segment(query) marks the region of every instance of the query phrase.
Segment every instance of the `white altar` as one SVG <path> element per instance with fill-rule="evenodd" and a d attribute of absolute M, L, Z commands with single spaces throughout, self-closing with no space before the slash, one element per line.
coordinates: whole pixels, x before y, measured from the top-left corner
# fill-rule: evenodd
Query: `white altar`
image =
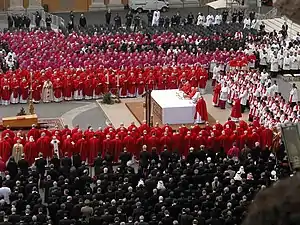
<path fill-rule="evenodd" d="M 194 124 L 195 105 L 191 99 L 183 99 L 183 93 L 177 89 L 172 89 L 170 90 L 154 90 L 151 92 L 152 104 L 152 111 L 153 115 L 154 115 L 160 119 L 162 124 Z"/>

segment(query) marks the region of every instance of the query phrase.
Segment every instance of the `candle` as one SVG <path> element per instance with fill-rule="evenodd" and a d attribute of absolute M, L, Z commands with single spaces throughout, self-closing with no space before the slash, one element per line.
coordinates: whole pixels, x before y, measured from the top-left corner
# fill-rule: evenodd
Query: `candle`
<path fill-rule="evenodd" d="M 109 74 L 107 74 L 107 84 L 109 84 Z"/>
<path fill-rule="evenodd" d="M 117 75 L 117 85 L 119 88 L 119 81 L 120 77 L 121 76 Z"/>

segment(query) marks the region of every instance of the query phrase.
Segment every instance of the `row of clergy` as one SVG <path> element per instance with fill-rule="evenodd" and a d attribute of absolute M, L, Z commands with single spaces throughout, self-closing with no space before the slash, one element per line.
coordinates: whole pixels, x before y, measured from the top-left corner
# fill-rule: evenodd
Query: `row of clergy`
<path fill-rule="evenodd" d="M 42 69 L 49 67 L 54 68 L 64 67 L 68 65 L 78 68 L 81 67 L 86 67 L 90 65 L 95 65 L 98 67 L 102 65 L 106 67 L 112 67 L 117 68 L 123 66 L 142 66 L 146 64 L 153 65 L 157 65 L 157 63 L 168 65 L 174 64 L 174 60 L 175 54 L 168 57 L 164 54 L 166 50 L 160 47 L 162 43 L 158 43 L 159 50 L 158 52 L 150 50 L 140 52 L 135 50 L 139 47 L 137 46 L 133 46 L 134 52 L 119 52 L 121 49 L 114 47 L 118 45 L 115 43 L 108 45 L 108 49 L 103 50 L 98 46 L 102 46 L 101 41 L 93 40 L 93 37 L 77 37 L 73 38 L 72 36 L 65 38 L 65 36 L 57 38 L 43 33 L 32 34 L 32 35 L 26 36 L 26 34 L 19 35 L 15 34 L 8 35 L 4 34 L 4 38 L 15 52 L 18 56 L 21 68 Z M 179 51 L 183 52 L 190 46 L 185 44 L 184 39 L 183 44 L 178 43 L 178 45 L 182 45 Z M 90 43 L 94 43 L 88 48 L 87 54 L 81 50 L 86 47 L 86 43 Z M 205 61 L 206 57 L 201 55 L 201 59 Z M 193 41 L 193 36 L 189 37 L 189 41 L 191 38 L 191 44 Z M 176 43 L 176 41 L 170 41 L 170 43 Z M 175 37 L 179 39 L 183 37 Z M 198 63 L 202 63 L 200 59 Z"/>
<path fill-rule="evenodd" d="M 45 45 L 48 44 L 53 48 L 56 43 L 58 48 L 64 47 L 63 50 L 69 49 L 71 47 L 76 47 L 76 50 L 82 50 L 87 45 L 82 45 L 87 43 L 100 46 L 106 45 L 115 48 L 120 48 L 123 44 L 136 46 L 141 45 L 147 46 L 153 44 L 160 46 L 171 43 L 175 45 L 193 44 L 198 41 L 208 41 L 217 35 L 217 34 L 209 36 L 201 36 L 197 34 L 178 33 L 168 32 L 150 34 L 134 33 L 109 33 L 111 34 L 96 33 L 93 35 L 73 32 L 66 36 L 62 33 L 37 31 L 27 32 L 19 32 L 17 31 L 12 33 L 0 33 L 3 40 L 8 42 L 12 49 L 22 48 L 17 53 L 20 51 L 25 52 L 29 48 L 36 47 L 50 49 Z M 234 38 L 234 33 L 227 32 L 226 34 Z M 23 41 L 23 45 L 18 44 L 19 41 Z M 225 30 L 221 32 L 227 31 Z M 221 36 L 221 34 L 217 36 Z"/>
<path fill-rule="evenodd" d="M 208 74 L 206 70 L 198 66 L 193 66 L 182 69 L 180 74 L 176 73 L 179 71 L 173 69 L 151 70 L 140 71 L 140 73 L 131 72 L 127 77 L 121 70 L 119 75 L 114 72 L 108 73 L 105 76 L 103 73 L 93 74 L 89 77 L 90 72 L 83 71 L 74 78 L 74 76 L 66 75 L 64 78 L 63 74 L 55 73 L 52 75 L 52 79 L 49 79 L 46 74 L 39 76 L 36 73 L 32 85 L 32 98 L 35 103 L 42 101 L 46 103 L 49 102 L 61 102 L 63 99 L 67 101 L 74 99 L 76 100 L 87 99 L 97 99 L 103 96 L 103 94 L 110 92 L 115 95 L 116 95 L 119 90 L 119 97 L 132 97 L 141 96 L 146 90 L 160 89 L 158 90 L 173 89 L 177 89 L 182 86 L 182 82 L 189 81 L 193 87 L 198 87 L 205 89 L 208 78 Z M 29 97 L 30 91 L 30 81 L 25 78 L 19 80 L 14 74 L 10 79 L 5 77 L 1 80 L 0 89 L 0 95 L 3 105 L 22 103 L 26 103 Z"/>
<path fill-rule="evenodd" d="M 177 150 L 183 155 L 187 155 L 190 148 L 199 149 L 202 145 L 214 151 L 219 151 L 222 147 L 227 153 L 234 143 L 242 148 L 246 145 L 253 148 L 256 142 L 260 143 L 262 148 L 267 148 L 272 146 L 273 136 L 273 131 L 268 127 L 261 126 L 258 120 L 254 120 L 252 125 L 241 120 L 238 124 L 229 119 L 223 126 L 218 122 L 211 127 L 208 123 L 203 127 L 196 125 L 190 128 L 183 125 L 175 133 L 169 125 L 159 127 L 157 123 L 153 128 L 144 123 L 138 127 L 133 123 L 127 128 L 122 125 L 116 129 L 111 125 L 102 130 L 101 128 L 95 132 L 92 128 L 83 131 L 78 127 L 72 130 L 66 128 L 62 130 L 58 129 L 50 131 L 45 129 L 41 131 L 34 126 L 26 135 L 19 132 L 16 134 L 8 128 L 3 131 L 0 143 L 0 155 L 4 161 L 7 161 L 12 154 L 17 162 L 24 152 L 29 164 L 33 163 L 39 152 L 43 152 L 44 158 L 53 157 L 54 154 L 60 157 L 77 153 L 81 155 L 83 162 L 87 159 L 90 164 L 92 164 L 100 151 L 103 157 L 107 154 L 111 155 L 116 161 L 121 152 L 125 149 L 134 156 L 138 157 L 140 151 L 145 144 L 150 152 L 155 148 L 158 153 L 166 149 L 173 151 Z"/>
<path fill-rule="evenodd" d="M 266 52 L 262 51 L 260 54 L 260 59 L 259 64 L 263 66 L 271 65 L 270 66 L 270 71 L 273 72 L 277 72 L 281 69 L 286 70 L 284 71 L 295 70 L 299 70 L 300 68 L 300 54 L 296 52 L 291 54 L 289 53 L 284 54 L 283 51 L 278 52 L 274 51 L 272 55 L 268 55 Z"/>
<path fill-rule="evenodd" d="M 248 104 L 250 109 L 249 115 L 250 121 L 254 118 L 260 118 L 260 123 L 268 125 L 277 126 L 286 123 L 298 123 L 300 112 L 300 105 L 298 101 L 298 89 L 294 83 L 289 94 L 289 98 L 287 102 L 279 92 L 279 88 L 276 81 L 272 82 L 267 72 L 260 73 L 256 71 L 239 71 L 241 72 L 227 73 L 226 76 L 219 76 L 217 84 L 214 88 L 213 95 L 213 105 L 225 108 L 225 102 L 232 103 L 237 99 L 239 99 L 239 105 L 246 107 Z M 232 120 L 237 120 L 242 116 L 241 113 L 234 113 Z M 231 111 L 236 110 L 236 106 L 233 106 Z"/>

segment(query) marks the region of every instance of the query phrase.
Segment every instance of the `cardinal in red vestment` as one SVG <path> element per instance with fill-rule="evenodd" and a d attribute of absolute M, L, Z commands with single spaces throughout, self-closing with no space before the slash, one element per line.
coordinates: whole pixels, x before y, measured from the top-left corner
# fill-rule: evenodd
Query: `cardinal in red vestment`
<path fill-rule="evenodd" d="M 162 152 L 166 147 L 169 150 L 171 150 L 172 146 L 172 139 L 168 134 L 166 131 L 163 136 L 160 139 L 160 152 Z"/>
<path fill-rule="evenodd" d="M 102 147 L 102 157 L 104 158 L 107 152 L 110 153 L 112 153 L 114 150 L 114 143 L 112 137 L 110 135 L 106 135 L 106 139 L 103 140 Z"/>
<path fill-rule="evenodd" d="M 173 134 L 172 139 L 172 151 L 176 151 L 181 154 L 183 154 L 183 147 L 182 149 L 183 143 L 183 136 L 178 132 L 180 131 L 177 131 Z"/>
<path fill-rule="evenodd" d="M 41 100 L 42 86 L 38 80 L 37 80 L 33 82 L 32 85 L 32 94 L 33 102 L 35 103 L 39 103 Z"/>
<path fill-rule="evenodd" d="M 0 155 L 5 163 L 7 162 L 10 156 L 12 151 L 12 147 L 8 140 L 6 139 L 8 138 L 3 138 L 0 142 Z"/>
<path fill-rule="evenodd" d="M 191 131 L 188 131 L 186 136 L 184 138 L 184 150 L 183 155 L 186 157 L 188 155 L 190 148 L 194 148 L 195 144 L 195 142 L 194 144 L 195 140 L 191 133 Z"/>
<path fill-rule="evenodd" d="M 8 127 L 7 125 L 6 130 L 3 131 L 1 135 L 2 139 L 3 138 L 8 135 L 11 139 L 14 139 L 15 135 L 15 133 L 11 130 L 10 129 L 9 125 Z"/>
<path fill-rule="evenodd" d="M 53 81 L 53 87 L 54 101 L 57 102 L 61 102 L 63 99 L 63 88 L 62 83 L 60 79 L 61 78 L 57 78 L 57 79 Z"/>
<path fill-rule="evenodd" d="M 84 136 L 76 142 L 76 146 L 75 146 L 77 150 L 76 151 L 80 153 L 81 159 L 82 161 L 86 161 L 88 157 L 88 143 Z"/>
<path fill-rule="evenodd" d="M 25 79 L 27 78 L 23 78 L 21 83 L 20 84 L 20 103 L 25 104 L 27 103 L 27 100 L 29 96 L 29 84 L 27 80 Z"/>
<path fill-rule="evenodd" d="M 35 141 L 37 141 L 40 137 L 40 130 L 36 128 L 36 126 L 37 125 L 33 124 L 31 129 L 30 130 L 27 134 L 27 137 L 30 138 L 32 136 Z"/>
<path fill-rule="evenodd" d="M 74 89 L 73 79 L 72 78 L 68 76 L 65 80 L 65 82 L 63 84 L 63 92 L 64 90 L 63 95 L 65 100 L 68 101 L 72 100 L 73 93 Z"/>
<path fill-rule="evenodd" d="M 240 153 L 240 149 L 236 146 L 236 143 L 234 143 L 232 149 L 231 147 L 227 153 L 228 156 L 231 157 L 238 158 Z"/>
<path fill-rule="evenodd" d="M 127 151 L 132 154 L 136 156 L 138 156 L 138 152 L 135 150 L 137 150 L 136 146 L 136 142 L 134 138 L 131 136 L 131 132 L 128 132 L 128 135 L 124 138 L 123 143 L 125 148 L 126 146 Z"/>
<path fill-rule="evenodd" d="M 122 140 L 118 137 L 120 136 L 116 135 L 114 140 L 113 141 L 114 152 L 113 150 L 112 154 L 114 161 L 114 162 L 118 162 L 118 160 L 119 156 L 123 149 L 123 145 Z"/>
<path fill-rule="evenodd" d="M 89 139 L 88 144 L 89 148 L 87 149 L 89 149 L 88 156 L 88 161 L 89 165 L 93 165 L 94 163 L 94 161 L 98 154 L 101 148 L 100 144 L 101 144 L 99 140 L 96 136 L 95 134 L 93 137 Z"/>
<path fill-rule="evenodd" d="M 269 128 L 265 128 L 261 133 L 261 145 L 262 149 L 264 149 L 268 147 L 270 148 L 272 146 L 273 138 L 273 131 Z"/>
<path fill-rule="evenodd" d="M 217 106 L 215 107 L 219 106 L 219 99 L 221 91 L 221 84 L 219 83 L 214 87 L 213 94 L 213 106 Z"/>
<path fill-rule="evenodd" d="M 52 154 L 50 142 L 51 141 L 49 137 L 45 135 L 47 134 L 43 132 L 41 135 L 41 136 L 37 141 L 37 146 L 38 150 L 39 150 L 43 153 L 44 157 L 52 157 Z"/>
<path fill-rule="evenodd" d="M 232 106 L 231 113 L 230 117 L 231 116 L 232 121 L 237 122 L 240 120 L 238 119 L 242 117 L 241 109 L 241 105 L 240 100 L 239 98 L 236 98 L 233 103 Z"/>
<path fill-rule="evenodd" d="M 194 116 L 195 122 L 196 123 L 200 124 L 201 123 L 206 123 L 204 122 L 208 121 L 208 115 L 207 110 L 206 103 L 203 97 L 201 96 L 198 100 L 196 106 L 196 111 Z"/>
<path fill-rule="evenodd" d="M 11 86 L 8 80 L 5 78 L 2 84 L 1 83 L 2 91 L 1 89 L 2 104 L 5 105 L 9 105 L 10 101 L 11 93 Z"/>
<path fill-rule="evenodd" d="M 75 144 L 72 139 L 71 136 L 72 135 L 67 135 L 67 138 L 63 141 L 62 146 L 62 152 L 63 154 L 61 155 L 65 155 L 65 153 L 68 153 L 69 156 L 72 156 L 74 151 L 75 145 Z"/>
<path fill-rule="evenodd" d="M 29 141 L 25 144 L 24 148 L 25 158 L 27 162 L 28 162 L 30 166 L 35 162 L 35 158 L 39 157 L 38 156 L 38 151 L 37 146 L 32 136 L 30 136 Z"/>

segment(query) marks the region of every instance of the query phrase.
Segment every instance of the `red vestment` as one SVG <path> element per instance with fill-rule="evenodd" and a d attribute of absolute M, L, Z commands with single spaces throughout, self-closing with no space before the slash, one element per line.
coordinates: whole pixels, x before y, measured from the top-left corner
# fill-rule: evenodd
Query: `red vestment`
<path fill-rule="evenodd" d="M 114 149 L 112 153 L 111 153 L 114 159 L 114 162 L 118 162 L 119 156 L 120 154 L 123 150 L 123 145 L 122 140 L 118 139 L 120 138 L 115 138 L 113 141 L 113 145 Z"/>
<path fill-rule="evenodd" d="M 231 147 L 232 147 L 230 142 L 230 138 L 226 135 L 222 134 L 222 135 L 218 137 L 219 141 L 220 148 L 221 147 L 223 147 L 226 154 Z"/>
<path fill-rule="evenodd" d="M 130 76 L 128 80 L 128 84 L 127 85 L 128 89 L 128 93 L 131 95 L 135 95 L 136 93 L 136 78 L 134 76 Z"/>
<path fill-rule="evenodd" d="M 142 95 L 144 93 L 145 89 L 145 79 L 144 81 L 143 77 L 138 77 L 136 81 L 137 85 L 137 91 L 138 95 Z"/>
<path fill-rule="evenodd" d="M 62 146 L 62 152 L 64 156 L 66 152 L 67 153 L 69 154 L 67 155 L 71 157 L 73 154 L 75 146 L 75 144 L 71 138 L 68 138 L 64 140 Z"/>
<path fill-rule="evenodd" d="M 88 157 L 88 163 L 91 165 L 95 164 L 94 163 L 94 161 L 98 154 L 101 148 L 100 149 L 100 144 L 101 144 L 98 138 L 97 137 L 93 137 L 91 138 L 90 138 L 88 143 L 89 147 L 88 150 L 89 148 Z"/>
<path fill-rule="evenodd" d="M 80 139 L 84 136 L 83 135 L 82 131 L 78 132 L 77 132 L 72 135 L 72 139 L 75 143 Z"/>
<path fill-rule="evenodd" d="M 83 138 L 79 139 L 76 143 L 76 151 L 80 153 L 81 159 L 82 161 L 86 161 L 86 160 L 88 157 L 88 143 L 85 138 Z"/>
<path fill-rule="evenodd" d="M 174 135 L 173 133 L 172 140 L 172 148 L 173 152 L 174 150 L 180 152 L 178 153 L 183 154 L 183 148 L 182 150 L 183 142 L 183 136 L 179 133 L 175 133 Z"/>
<path fill-rule="evenodd" d="M 191 128 L 191 130 L 192 134 L 197 135 L 198 135 L 201 130 L 201 127 L 197 124 L 195 125 Z"/>
<path fill-rule="evenodd" d="M 214 151 L 215 152 L 216 152 L 215 145 L 216 147 L 215 139 L 217 138 L 210 136 L 207 138 L 207 146 L 206 144 L 207 149 L 210 149 Z"/>
<path fill-rule="evenodd" d="M 219 105 L 219 101 L 221 90 L 221 84 L 217 84 L 214 89 L 213 100 L 213 105 L 217 106 Z"/>
<path fill-rule="evenodd" d="M 39 101 L 41 100 L 42 86 L 39 82 L 40 81 L 35 81 L 34 83 L 33 81 L 32 88 L 32 97 L 34 101 Z"/>
<path fill-rule="evenodd" d="M 239 157 L 239 155 L 240 151 L 238 147 L 234 146 L 232 148 L 231 147 L 227 153 L 228 156 L 233 157 Z"/>
<path fill-rule="evenodd" d="M 31 135 L 36 142 L 40 137 L 40 130 L 35 128 L 33 128 L 28 132 L 27 136 L 29 139 Z"/>
<path fill-rule="evenodd" d="M 24 100 L 28 99 L 29 95 L 29 85 L 27 81 L 22 81 L 20 84 L 20 97 Z"/>
<path fill-rule="evenodd" d="M 105 139 L 104 141 L 103 139 L 102 148 L 102 157 L 104 157 L 105 156 L 107 152 L 111 154 L 112 152 L 113 154 L 114 148 L 114 143 L 112 139 Z"/>
<path fill-rule="evenodd" d="M 139 150 L 141 150 L 143 145 L 146 145 L 148 147 L 149 144 L 148 141 L 149 138 L 146 136 L 142 136 L 138 138 L 136 143 Z"/>
<path fill-rule="evenodd" d="M 240 147 L 243 148 L 244 148 L 245 144 L 248 144 L 248 135 L 246 134 L 244 134 L 240 136 Z"/>
<path fill-rule="evenodd" d="M 17 80 L 13 80 L 11 84 L 11 86 L 13 98 L 18 98 L 20 93 L 20 88 L 19 81 Z"/>
<path fill-rule="evenodd" d="M 206 146 L 207 146 L 207 140 L 204 136 L 200 135 L 199 134 L 196 138 L 196 142 L 195 145 L 196 149 L 199 149 L 201 145 Z"/>
<path fill-rule="evenodd" d="M 49 137 L 45 136 L 44 137 L 40 137 L 37 141 L 37 146 L 38 150 L 42 152 L 44 157 L 46 158 L 48 157 L 52 157 L 53 154 L 52 153 L 51 148 L 50 141 Z"/>
<path fill-rule="evenodd" d="M 234 119 L 238 119 L 242 117 L 241 108 L 240 99 L 235 99 L 232 105 L 231 113 L 231 117 Z"/>
<path fill-rule="evenodd" d="M 199 81 L 199 88 L 201 89 L 205 89 L 207 81 L 207 76 L 202 76 L 204 75 L 200 76 Z"/>
<path fill-rule="evenodd" d="M 262 149 L 266 149 L 264 148 L 268 147 L 270 148 L 272 146 L 273 138 L 273 131 L 271 129 L 268 128 L 264 129 L 261 133 L 261 145 Z"/>
<path fill-rule="evenodd" d="M 25 158 L 27 162 L 28 162 L 30 166 L 31 165 L 35 162 L 35 158 L 39 157 L 38 156 L 38 151 L 37 146 L 35 142 L 30 142 L 30 141 L 26 143 L 24 147 Z"/>
<path fill-rule="evenodd" d="M 3 139 L 7 134 L 8 134 L 11 139 L 13 139 L 15 137 L 15 133 L 11 130 L 9 129 L 7 129 L 3 131 L 1 135 Z"/>
<path fill-rule="evenodd" d="M 84 82 L 84 95 L 87 96 L 92 97 L 93 95 L 93 84 L 92 86 L 93 81 L 92 80 L 88 78 L 88 80 L 87 78 Z"/>
<path fill-rule="evenodd" d="M 1 96 L 3 101 L 8 101 L 10 100 L 11 90 L 10 84 L 7 82 L 3 82 L 2 87 Z"/>
<path fill-rule="evenodd" d="M 135 146 L 136 142 L 135 139 L 130 135 L 126 135 L 128 136 L 124 137 L 123 143 L 126 148 L 128 152 L 134 155 L 138 155 L 136 151 L 136 144 Z"/>
<path fill-rule="evenodd" d="M 164 135 L 164 136 L 160 138 L 160 152 L 162 152 L 165 148 L 165 147 L 169 150 L 171 150 L 172 146 L 172 141 L 171 137 L 167 136 Z"/>
<path fill-rule="evenodd" d="M 63 94 L 63 89 L 62 82 L 57 80 L 56 79 L 53 83 L 53 91 L 54 97 L 60 99 L 58 98 L 62 98 Z"/>
<path fill-rule="evenodd" d="M 192 136 L 188 134 L 184 137 L 184 150 L 183 154 L 186 158 L 187 154 L 188 156 L 189 150 L 192 146 L 194 149 L 195 145 L 194 140 L 193 136 Z"/>
<path fill-rule="evenodd" d="M 0 142 L 0 155 L 2 158 L 3 162 L 7 162 L 12 152 L 12 147 L 10 143 L 6 139 L 2 139 Z"/>
<path fill-rule="evenodd" d="M 201 98 L 197 101 L 196 107 L 196 111 L 194 117 L 195 121 L 197 118 L 197 114 L 199 114 L 201 121 L 208 121 L 208 116 L 206 104 L 205 99 L 204 101 L 203 97 L 199 97 Z"/>
<path fill-rule="evenodd" d="M 71 98 L 73 93 L 74 87 L 73 88 L 73 83 L 71 78 L 67 78 L 66 80 L 65 78 L 65 81 L 63 85 L 63 96 L 66 98 Z"/>
<path fill-rule="evenodd" d="M 138 129 L 140 132 L 141 133 L 143 133 L 144 130 L 148 131 L 146 132 L 149 133 L 150 129 L 149 125 L 145 123 L 143 125 L 142 123 Z"/>

